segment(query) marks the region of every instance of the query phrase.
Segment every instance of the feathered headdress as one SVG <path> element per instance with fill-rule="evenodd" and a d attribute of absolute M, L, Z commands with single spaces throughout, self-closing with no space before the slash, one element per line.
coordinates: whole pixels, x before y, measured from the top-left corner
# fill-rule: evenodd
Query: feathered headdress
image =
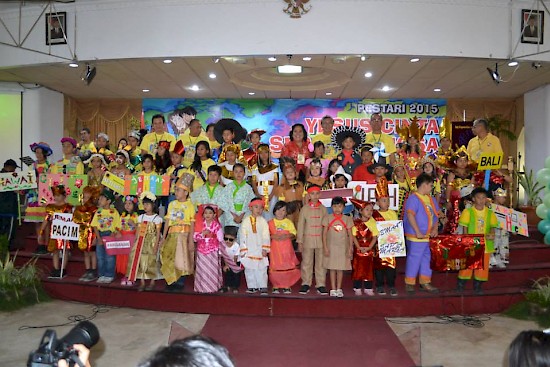
<path fill-rule="evenodd" d="M 408 127 L 404 127 L 400 126 L 396 127 L 396 130 L 400 137 L 401 137 L 406 143 L 409 137 L 414 137 L 417 141 L 421 142 L 424 136 L 426 128 L 421 128 L 418 123 L 418 119 L 416 116 L 411 119 L 411 121 Z"/>

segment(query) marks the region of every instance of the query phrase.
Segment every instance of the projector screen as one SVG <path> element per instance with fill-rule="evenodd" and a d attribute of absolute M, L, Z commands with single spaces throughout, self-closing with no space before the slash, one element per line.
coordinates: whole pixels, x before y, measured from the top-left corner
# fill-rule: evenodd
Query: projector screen
<path fill-rule="evenodd" d="M 22 122 L 22 100 L 21 93 L 16 93 L 0 92 L 0 169 L 3 167 L 3 163 L 8 159 L 14 159 L 20 167 L 21 165 L 21 160 L 20 160 L 22 149 L 21 150 L 22 142 L 21 130 Z"/>

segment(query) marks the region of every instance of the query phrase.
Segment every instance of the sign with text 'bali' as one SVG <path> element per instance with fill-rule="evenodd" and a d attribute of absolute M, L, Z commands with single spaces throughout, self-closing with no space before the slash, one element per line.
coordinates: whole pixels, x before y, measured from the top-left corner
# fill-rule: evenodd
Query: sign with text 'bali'
<path fill-rule="evenodd" d="M 193 106 L 198 112 L 196 117 L 201 121 L 204 127 L 223 118 L 233 118 L 240 122 L 243 127 L 249 131 L 255 128 L 266 129 L 266 134 L 262 136 L 262 141 L 269 144 L 276 158 L 289 139 L 289 132 L 292 125 L 298 123 L 302 124 L 310 137 L 322 132 L 320 123 L 323 116 L 330 115 L 335 119 L 335 127 L 343 125 L 361 127 L 367 133 L 371 133 L 370 116 L 374 113 L 381 113 L 383 117 L 382 132 L 393 136 L 396 142 L 402 141 L 396 131 L 396 127 L 409 125 L 412 118 L 417 117 L 420 125 L 426 128 L 424 138 L 421 143 L 423 150 L 429 153 L 435 153 L 439 146 L 439 131 L 446 113 L 446 99 L 343 99 L 339 100 L 319 99 L 143 99 L 143 108 L 146 125 L 150 127 L 152 116 L 159 113 L 165 116 L 169 132 L 177 136 L 187 128 L 187 123 L 183 118 L 182 109 L 186 106 Z"/>
<path fill-rule="evenodd" d="M 37 188 L 37 184 L 36 175 L 34 170 L 30 170 L 22 172 L 12 172 L 0 173 L 0 192 L 22 190 L 32 189 Z"/>
<path fill-rule="evenodd" d="M 489 170 L 500 169 L 502 166 L 503 158 L 503 154 L 501 153 L 485 153 L 480 156 L 477 169 L 480 171 L 485 170 Z"/>

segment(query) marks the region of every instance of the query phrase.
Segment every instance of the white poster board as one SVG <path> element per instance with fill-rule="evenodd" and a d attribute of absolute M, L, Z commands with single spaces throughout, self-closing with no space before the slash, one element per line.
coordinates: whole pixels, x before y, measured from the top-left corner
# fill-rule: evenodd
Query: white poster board
<path fill-rule="evenodd" d="M 79 232 L 80 226 L 72 221 L 73 215 L 70 213 L 55 213 L 52 222 L 50 233 L 50 238 L 53 239 L 76 241 L 80 240 L 79 239 Z"/>
<path fill-rule="evenodd" d="M 378 240 L 379 258 L 390 257 L 406 257 L 406 249 L 404 236 L 403 221 L 398 220 L 396 221 L 377 221 L 376 223 L 379 233 Z"/>

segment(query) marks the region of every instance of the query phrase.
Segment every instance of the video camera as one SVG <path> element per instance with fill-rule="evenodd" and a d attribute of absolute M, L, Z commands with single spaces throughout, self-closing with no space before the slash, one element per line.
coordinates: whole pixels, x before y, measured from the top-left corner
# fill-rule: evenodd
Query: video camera
<path fill-rule="evenodd" d="M 27 367 L 56 367 L 59 360 L 67 360 L 70 366 L 78 365 L 84 367 L 84 366 L 78 357 L 78 353 L 73 347 L 74 344 L 82 344 L 89 349 L 95 345 L 99 339 L 99 332 L 96 326 L 89 321 L 82 321 L 72 329 L 63 338 L 57 339 L 56 331 L 48 329 L 44 334 L 36 351 L 30 353 L 27 363 Z"/>

